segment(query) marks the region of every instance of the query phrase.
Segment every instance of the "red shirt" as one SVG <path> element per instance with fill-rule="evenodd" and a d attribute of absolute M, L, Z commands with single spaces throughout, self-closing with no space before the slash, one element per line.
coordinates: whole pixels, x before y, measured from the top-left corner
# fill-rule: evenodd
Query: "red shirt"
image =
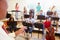
<path fill-rule="evenodd" d="M 47 28 L 51 26 L 51 21 L 45 21 L 44 23 L 44 27 Z"/>

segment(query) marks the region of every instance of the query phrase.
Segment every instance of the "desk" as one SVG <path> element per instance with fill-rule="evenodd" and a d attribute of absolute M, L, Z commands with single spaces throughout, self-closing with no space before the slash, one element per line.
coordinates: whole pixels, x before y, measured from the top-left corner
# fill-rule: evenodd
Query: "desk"
<path fill-rule="evenodd" d="M 20 18 L 24 15 L 23 14 L 19 9 L 18 11 L 16 10 L 12 10 L 7 12 L 11 14 L 16 18 L 16 13 L 17 11 L 18 15 L 17 18 L 20 19 L 22 19 Z"/>

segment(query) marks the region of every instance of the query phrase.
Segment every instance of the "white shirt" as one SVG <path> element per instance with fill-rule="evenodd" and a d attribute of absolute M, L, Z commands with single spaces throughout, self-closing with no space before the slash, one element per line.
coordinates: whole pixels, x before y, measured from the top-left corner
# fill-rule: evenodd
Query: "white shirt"
<path fill-rule="evenodd" d="M 33 18 L 29 19 L 31 18 L 27 18 L 26 21 L 26 22 L 30 23 L 28 22 L 35 23 L 35 19 Z"/>
<path fill-rule="evenodd" d="M 3 22 L 0 22 L 0 40 L 14 40 L 14 37 L 9 36 L 12 34 L 8 35 L 2 28 Z M 14 32 L 13 34 L 15 35 Z"/>

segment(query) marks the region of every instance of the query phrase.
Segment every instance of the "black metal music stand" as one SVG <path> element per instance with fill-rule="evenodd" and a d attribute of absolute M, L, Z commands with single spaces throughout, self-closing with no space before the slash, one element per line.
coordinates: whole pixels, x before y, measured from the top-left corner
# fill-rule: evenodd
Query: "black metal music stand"
<path fill-rule="evenodd" d="M 17 10 L 13 10 L 10 12 L 22 12 L 18 10 Z"/>
<path fill-rule="evenodd" d="M 24 18 L 29 18 L 29 15 L 28 14 L 24 14 Z"/>
<path fill-rule="evenodd" d="M 38 37 L 39 39 L 39 35 L 40 29 L 45 29 L 42 27 L 44 27 L 42 23 L 34 23 L 34 26 L 39 29 L 38 33 Z"/>
<path fill-rule="evenodd" d="M 43 15 L 39 15 L 38 14 L 37 19 L 41 20 L 39 21 L 42 22 L 42 20 L 45 20 L 45 16 Z"/>
<path fill-rule="evenodd" d="M 51 20 L 59 21 L 59 17 L 51 17 Z"/>
<path fill-rule="evenodd" d="M 37 19 L 44 20 L 45 20 L 45 16 L 43 15 L 39 15 L 38 14 Z"/>
<path fill-rule="evenodd" d="M 9 12 L 12 12 L 13 15 L 13 12 L 22 12 L 18 10 L 12 10 Z"/>
<path fill-rule="evenodd" d="M 44 25 L 43 27 L 43 23 L 35 23 L 34 26 L 39 29 L 38 34 L 38 39 L 39 37 L 39 33 L 40 29 L 43 29 Z M 38 14 L 37 19 L 41 20 L 39 21 L 42 22 L 42 20 L 45 20 L 45 16 L 43 15 L 39 15 Z"/>
<path fill-rule="evenodd" d="M 55 21 L 58 21 L 59 21 L 59 17 L 51 17 L 51 21 L 52 19 L 54 21 L 53 24 L 55 24 Z M 57 26 L 55 25 L 52 26 Z"/>
<path fill-rule="evenodd" d="M 49 12 L 48 10 L 47 14 L 50 18 L 51 16 L 53 13 L 54 12 Z"/>
<path fill-rule="evenodd" d="M 13 15 L 13 12 L 22 12 L 18 10 L 12 10 L 8 12 L 12 12 Z"/>
<path fill-rule="evenodd" d="M 17 13 L 22 11 L 16 10 L 12 10 L 7 12 L 11 12 L 13 16 L 14 11 L 16 13 L 17 11 Z M 17 19 L 18 19 L 18 18 L 17 17 Z"/>

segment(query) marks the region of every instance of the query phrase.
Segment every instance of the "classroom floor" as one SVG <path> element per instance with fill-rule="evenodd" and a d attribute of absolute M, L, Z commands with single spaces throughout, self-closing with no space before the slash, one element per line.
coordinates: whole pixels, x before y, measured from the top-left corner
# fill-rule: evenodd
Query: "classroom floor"
<path fill-rule="evenodd" d="M 42 40 L 42 33 L 39 34 L 39 39 L 38 37 L 38 33 L 37 32 L 33 32 L 32 34 L 32 38 L 30 34 L 29 35 L 28 39 L 29 37 L 29 40 Z M 19 40 L 28 40 L 26 38 L 26 34 L 24 35 L 25 34 L 21 34 L 14 39 Z M 59 36 L 55 36 L 55 40 L 60 40 L 60 37 Z M 23 26 L 20 22 L 18 25 L 18 29 L 19 28 Z"/>
<path fill-rule="evenodd" d="M 32 38 L 29 33 L 29 40 L 42 40 L 42 34 L 40 32 L 39 37 L 38 39 L 38 33 L 32 33 Z M 24 37 L 27 37 L 23 35 L 19 35 L 20 36 L 16 37 L 16 40 L 28 40 Z M 55 36 L 55 40 L 60 40 L 59 36 Z"/>

